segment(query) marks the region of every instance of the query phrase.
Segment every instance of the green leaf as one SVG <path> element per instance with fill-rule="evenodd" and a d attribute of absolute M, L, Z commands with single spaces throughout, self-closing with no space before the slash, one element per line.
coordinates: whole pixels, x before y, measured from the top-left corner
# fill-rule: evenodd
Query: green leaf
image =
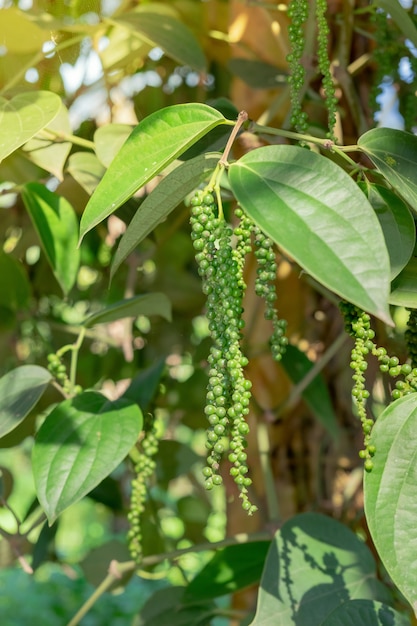
<path fill-rule="evenodd" d="M 371 436 L 371 443 L 376 446 L 373 470 L 364 476 L 364 498 L 366 519 L 374 544 L 383 563 L 393 581 L 410 603 L 417 614 L 417 562 L 413 547 L 417 541 L 417 526 L 415 522 L 417 514 L 417 460 L 415 440 L 415 434 L 417 426 L 417 394 L 410 394 L 394 402 L 384 410 L 375 423 Z"/>
<path fill-rule="evenodd" d="M 88 195 L 92 194 L 100 182 L 103 177 L 105 172 L 105 168 L 94 154 L 87 152 L 78 152 L 70 156 L 68 163 L 67 171 L 81 187 L 85 190 Z"/>
<path fill-rule="evenodd" d="M 409 13 L 404 9 L 399 0 L 374 0 L 373 4 L 382 9 L 389 14 L 402 32 L 404 36 L 408 39 L 417 47 L 417 30 Z"/>
<path fill-rule="evenodd" d="M 416 237 L 416 231 L 413 217 L 407 205 L 395 194 L 390 190 L 382 186 L 368 183 L 366 187 L 368 199 L 375 211 L 381 226 L 390 258 L 391 270 L 391 279 L 395 278 L 407 264 L 410 259 L 414 249 Z"/>
<path fill-rule="evenodd" d="M 327 385 L 325 383 L 323 376 L 319 373 L 301 393 L 304 400 L 311 410 L 313 414 L 336 441 L 340 435 L 340 430 L 338 425 L 337 418 L 334 412 Z M 290 344 L 287 348 L 281 362 L 286 372 L 291 379 L 293 383 L 297 384 L 302 381 L 314 365 L 303 352 L 296 347 Z"/>
<path fill-rule="evenodd" d="M 392 283 L 391 292 L 389 299 L 390 304 L 398 306 L 413 308 L 417 308 L 417 259 L 414 255 L 405 267 Z"/>
<path fill-rule="evenodd" d="M 268 89 L 275 88 L 279 86 L 283 86 L 287 84 L 288 73 L 284 72 L 278 67 L 263 61 L 240 58 L 231 58 L 228 63 L 228 67 L 231 72 L 242 80 L 251 87 L 255 89 Z"/>
<path fill-rule="evenodd" d="M 25 271 L 21 263 L 9 254 L 0 250 L 0 307 L 5 310 L 15 313 L 21 309 L 27 307 L 31 291 L 29 282 Z M 4 321 L 0 318 L 1 322 Z"/>
<path fill-rule="evenodd" d="M 213 557 L 191 581 L 186 589 L 185 599 L 197 601 L 211 599 L 235 592 L 260 581 L 265 561 L 271 542 L 267 541 L 258 541 L 229 546 L 217 551 Z"/>
<path fill-rule="evenodd" d="M 198 156 L 185 162 L 177 167 L 161 180 L 155 189 L 151 192 L 140 206 L 121 239 L 112 263 L 111 276 L 112 278 L 120 265 L 142 240 L 161 222 L 171 213 L 187 194 L 191 193 L 208 174 L 214 170 L 221 156 L 220 152 Z"/>
<path fill-rule="evenodd" d="M 257 610 L 251 626 L 321 626 L 326 618 L 343 603 L 349 600 L 358 599 L 378 600 L 386 602 L 390 597 L 386 589 L 376 578 L 376 566 L 371 553 L 365 544 L 345 526 L 330 518 L 315 513 L 306 513 L 294 517 L 287 521 L 276 534 L 269 551 L 266 561 L 259 590 Z"/>
<path fill-rule="evenodd" d="M 63 181 L 63 168 L 72 146 L 71 141 L 62 141 L 49 132 L 48 130 L 58 133 L 67 134 L 71 134 L 72 131 L 67 108 L 61 102 L 60 110 L 57 115 L 48 126 L 25 144 L 23 150 L 30 160 L 38 166 L 51 173 L 59 180 Z"/>
<path fill-rule="evenodd" d="M 160 442 L 158 452 L 156 456 L 156 473 L 158 484 L 162 483 L 166 484 L 171 480 L 181 475 L 188 473 L 193 465 L 199 461 L 201 461 L 201 457 L 194 452 L 188 445 L 174 440 L 164 440 Z"/>
<path fill-rule="evenodd" d="M 142 427 L 142 414 L 137 404 L 124 400 L 111 402 L 97 392 L 87 391 L 56 406 L 47 417 L 39 430 L 34 444 L 32 461 L 37 495 L 51 525 L 61 512 L 72 504 L 78 501 L 94 488 L 120 464 L 136 442 Z"/>
<path fill-rule="evenodd" d="M 342 169 L 321 155 L 299 147 L 282 145 L 264 147 L 254 150 L 230 166 L 229 173 L 231 187 L 239 203 L 259 227 L 317 281 L 343 298 L 392 325 L 392 321 L 387 304 L 390 280 L 389 258 L 380 225 L 372 208 L 358 187 Z"/>
<path fill-rule="evenodd" d="M 182 65 L 188 66 L 202 73 L 206 70 L 206 60 L 201 46 L 190 29 L 175 17 L 164 11 L 156 4 L 140 5 L 134 12 L 126 13 L 116 21 L 120 24 L 124 25 L 139 35 L 141 39 L 162 49 L 168 56 Z"/>
<path fill-rule="evenodd" d="M 94 141 L 96 149 L 96 155 L 100 162 L 106 167 L 108 167 L 132 131 L 132 126 L 125 124 L 117 124 L 113 123 L 98 128 L 94 134 Z"/>
<path fill-rule="evenodd" d="M 401 130 L 385 128 L 376 128 L 367 132 L 358 139 L 358 146 L 367 155 L 397 193 L 408 202 L 417 213 L 417 179 L 416 175 L 417 159 L 417 136 Z"/>
<path fill-rule="evenodd" d="M 184 587 L 176 586 L 158 590 L 154 593 L 145 604 L 138 617 L 138 626 L 208 626 L 212 623 L 213 613 L 217 607 L 211 602 L 207 602 L 186 603 L 184 600 Z"/>
<path fill-rule="evenodd" d="M 21 423 L 36 404 L 43 394 L 52 377 L 48 370 L 42 367 L 34 365 L 24 365 L 9 372 L 0 379 L 0 438 L 13 430 Z"/>
<path fill-rule="evenodd" d="M 155 293 L 145 294 L 116 302 L 86 318 L 83 325 L 87 328 L 91 327 L 97 324 L 108 323 L 128 317 L 136 317 L 140 315 L 148 316 L 153 315 L 159 315 L 171 322 L 171 303 L 165 294 L 157 292 Z"/>
<path fill-rule="evenodd" d="M 22 198 L 39 237 L 43 249 L 54 274 L 64 293 L 68 294 L 76 281 L 80 260 L 80 253 L 77 247 L 78 235 L 78 220 L 73 208 L 66 199 L 48 190 L 45 186 L 38 183 L 27 183 L 22 190 Z"/>
<path fill-rule="evenodd" d="M 132 379 L 130 384 L 124 393 L 122 397 L 135 401 L 141 408 L 144 413 L 147 410 L 153 398 L 156 394 L 165 368 L 165 359 L 161 358 L 155 362 L 152 366 L 142 371 Z"/>
<path fill-rule="evenodd" d="M 39 53 L 45 41 L 50 40 L 50 33 L 38 27 L 30 18 L 27 14 L 16 8 L 4 8 L 4 2 L 1 9 L 0 32 L 0 40 L 9 55 L 19 54 L 18 55 Z"/>
<path fill-rule="evenodd" d="M 61 102 L 60 97 L 51 92 L 43 91 L 34 91 L 17 95 L 9 101 L 0 96 L 0 162 L 9 155 L 33 137 L 53 120 L 60 110 Z"/>
<path fill-rule="evenodd" d="M 338 608 L 326 619 L 322 622 L 322 626 L 410 626 L 410 621 L 409 617 L 396 611 L 391 607 L 383 603 L 369 600 L 351 600 L 344 603 Z"/>
<path fill-rule="evenodd" d="M 167 107 L 148 116 L 135 128 L 115 157 L 89 202 L 81 219 L 80 238 L 116 210 L 140 188 L 153 178 L 208 131 L 223 123 L 228 123 L 218 111 L 202 104 L 181 104 Z"/>

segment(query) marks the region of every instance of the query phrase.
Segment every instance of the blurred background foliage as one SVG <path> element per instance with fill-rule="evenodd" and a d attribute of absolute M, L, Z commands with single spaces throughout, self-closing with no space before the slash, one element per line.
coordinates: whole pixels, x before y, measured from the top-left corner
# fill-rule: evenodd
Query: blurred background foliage
<path fill-rule="evenodd" d="M 77 381 L 85 388 L 101 388 L 110 398 L 118 397 L 135 377 L 157 387 L 150 406 L 164 435 L 143 524 L 145 556 L 168 552 L 242 532 L 253 532 L 281 523 L 300 511 L 316 510 L 330 515 L 364 534 L 360 463 L 361 431 L 352 409 L 349 364 L 350 340 L 343 337 L 343 324 L 334 300 L 286 258 L 278 256 L 279 313 L 288 320 L 288 335 L 294 350 L 285 368 L 271 361 L 267 343 L 269 329 L 253 289 L 248 289 L 245 304 L 245 350 L 249 358 L 248 375 L 253 382 L 249 459 L 258 514 L 249 519 L 238 504 L 235 486 L 224 471 L 225 487 L 207 495 L 199 473 L 204 458 L 204 407 L 208 329 L 189 231 L 187 206 L 182 205 L 135 250 L 109 285 L 110 263 L 117 241 L 150 188 L 143 189 L 106 222 L 85 237 L 81 247 L 81 264 L 74 289 L 64 298 L 40 246 L 37 234 L 18 194 L 21 184 L 38 180 L 68 200 L 80 216 L 92 191 L 133 125 L 161 107 L 184 102 L 204 102 L 217 107 L 232 120 L 242 108 L 257 122 L 288 128 L 290 107 L 286 57 L 289 51 L 287 6 L 274 1 L 204 0 L 137 1 L 133 0 L 3 0 L 0 4 L 0 95 L 8 99 L 22 92 L 50 90 L 62 97 L 62 111 L 47 130 L 0 162 L 0 375 L 25 362 L 46 365 L 46 355 L 75 340 L 84 315 L 125 296 L 162 290 L 172 302 L 173 322 L 143 316 L 89 329 L 79 360 Z M 26 624 L 38 613 L 46 626 L 65 623 L 105 575 L 110 559 L 128 560 L 125 541 L 131 467 L 124 463 L 83 501 L 64 512 L 53 528 L 36 528 L 24 538 L 17 536 L 15 514 L 29 529 L 37 512 L 29 459 L 34 431 L 44 412 L 61 398 L 52 387 L 43 397 L 37 411 L 0 442 L 1 488 L 0 527 L 12 535 L 12 541 L 0 540 L 0 609 L 3 624 Z M 339 101 L 338 139 L 349 145 L 376 122 L 413 130 L 415 124 L 416 52 L 393 21 L 364 1 L 329 0 L 329 53 Z M 130 624 L 149 595 L 164 585 L 183 585 L 211 556 L 203 552 L 154 566 L 99 602 L 81 624 Z M 326 116 L 317 68 L 313 19 L 307 24 L 306 85 L 305 104 L 315 133 L 325 132 Z M 387 336 L 385 327 L 378 328 L 380 342 L 400 356 L 405 316 L 401 308 L 395 312 L 398 329 Z M 370 373 L 373 412 L 379 412 L 388 389 L 375 371 Z M 252 589 L 236 594 L 229 604 L 237 611 L 253 611 L 255 595 Z M 306 393 L 297 384 L 314 363 L 320 375 Z M 193 152 L 224 147 L 224 136 L 211 136 Z M 242 135 L 235 147 L 235 157 L 254 147 L 253 136 Z M 36 572 L 30 578 L 15 563 L 24 554 Z M 254 283 L 255 266 L 252 258 L 245 269 L 248 284 Z M 413 2 L 409 15 L 415 21 Z"/>

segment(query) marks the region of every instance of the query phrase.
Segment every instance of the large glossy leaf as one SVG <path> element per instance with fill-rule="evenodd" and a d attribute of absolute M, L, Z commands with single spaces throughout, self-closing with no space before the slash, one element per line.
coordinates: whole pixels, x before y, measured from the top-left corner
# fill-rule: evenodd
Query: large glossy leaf
<path fill-rule="evenodd" d="M 389 253 L 391 268 L 391 279 L 395 278 L 407 264 L 410 259 L 414 249 L 416 237 L 416 230 L 413 217 L 406 203 L 394 193 L 390 190 L 379 185 L 369 184 L 365 187 L 368 199 L 375 211 L 383 231 L 386 244 Z"/>
<path fill-rule="evenodd" d="M 0 161 L 9 155 L 33 137 L 53 120 L 60 110 L 61 102 L 60 97 L 51 92 L 41 91 L 35 91 L 35 92 L 23 93 L 17 95 L 9 101 L 0 96 Z"/>
<path fill-rule="evenodd" d="M 251 626 L 321 626 L 326 618 L 343 603 L 353 599 L 363 599 L 389 601 L 389 594 L 376 578 L 376 565 L 368 548 L 360 539 L 345 526 L 330 518 L 318 514 L 308 513 L 295 516 L 285 523 L 272 542 L 266 561 L 259 590 L 257 610 Z"/>
<path fill-rule="evenodd" d="M 416 174 L 417 164 L 417 137 L 410 133 L 396 129 L 384 128 L 376 128 L 367 132 L 359 138 L 358 144 L 362 151 L 365 152 L 381 173 L 400 196 L 404 198 L 417 213 L 417 178 Z"/>
<path fill-rule="evenodd" d="M 268 550 L 270 546 L 270 541 L 258 541 L 229 546 L 217 551 L 213 557 L 191 581 L 186 589 L 185 598 L 189 600 L 196 600 L 213 599 L 220 596 L 235 592 L 240 589 L 259 582 Z"/>
<path fill-rule="evenodd" d="M 417 259 L 414 255 L 409 262 L 392 283 L 391 288 L 391 293 L 389 299 L 390 304 L 412 308 L 417 308 Z"/>
<path fill-rule="evenodd" d="M 396 401 L 386 408 L 378 418 L 372 432 L 371 441 L 376 447 L 373 470 L 364 476 L 365 513 L 371 535 L 379 555 L 391 578 L 408 600 L 417 615 L 417 564 L 414 547 L 417 543 L 417 526 L 415 522 L 417 518 L 417 458 L 415 440 L 415 434 L 417 427 L 417 394 L 410 394 Z"/>
<path fill-rule="evenodd" d="M 117 21 L 138 33 L 141 39 L 160 48 L 170 57 L 182 65 L 188 66 L 200 72 L 204 72 L 206 68 L 206 60 L 201 46 L 190 29 L 173 15 L 166 11 L 155 3 L 150 3 L 138 7 L 135 11 L 123 14 Z"/>
<path fill-rule="evenodd" d="M 124 400 L 111 402 L 97 392 L 87 391 L 80 395 L 57 405 L 47 417 L 38 432 L 33 449 L 33 469 L 38 499 L 46 514 L 51 525 L 63 510 L 79 500 L 95 487 L 119 465 L 136 442 L 142 426 L 142 414 L 137 404 Z"/>
<path fill-rule="evenodd" d="M 152 114 L 139 123 L 128 138 L 114 159 L 88 204 L 82 217 L 80 233 L 81 237 L 112 213 L 138 190 L 210 130 L 223 123 L 230 123 L 217 110 L 202 104 L 180 104 L 165 108 Z"/>
<path fill-rule="evenodd" d="M 229 174 L 231 187 L 239 202 L 255 223 L 302 267 L 320 283 L 340 296 L 388 323 L 392 324 L 387 302 L 389 290 L 390 276 L 389 258 L 381 228 L 373 210 L 361 191 L 347 174 L 338 166 L 319 154 L 294 146 L 268 146 L 254 150 L 230 166 Z"/>
<path fill-rule="evenodd" d="M 111 276 L 113 277 L 121 263 L 150 232 L 171 213 L 187 194 L 191 193 L 208 174 L 214 170 L 221 156 L 221 153 L 211 153 L 198 156 L 185 162 L 176 168 L 161 180 L 157 187 L 148 195 L 136 213 L 121 239 L 112 263 Z"/>
<path fill-rule="evenodd" d="M 390 15 L 404 35 L 409 40 L 417 47 L 417 29 L 410 15 L 403 7 L 400 0 L 373 0 L 373 4 L 383 9 L 386 13 Z"/>
<path fill-rule="evenodd" d="M 52 377 L 49 371 L 42 367 L 34 365 L 24 365 L 9 372 L 0 379 L 0 438 L 10 432 L 20 424 L 36 404 L 42 395 Z"/>
<path fill-rule="evenodd" d="M 65 294 L 69 292 L 74 284 L 77 276 L 80 259 L 80 253 L 77 247 L 78 237 L 78 220 L 74 210 L 66 199 L 48 190 L 45 186 L 38 183 L 29 183 L 22 188 L 22 198 L 38 235 L 45 254 L 57 280 Z"/>
<path fill-rule="evenodd" d="M 351 600 L 343 604 L 330 615 L 322 624 L 322 626 L 410 626 L 410 620 L 408 616 L 400 613 L 389 606 L 379 602 L 368 600 Z"/>
<path fill-rule="evenodd" d="M 332 404 L 327 386 L 321 373 L 319 373 L 304 390 L 301 395 L 304 400 L 316 418 L 334 439 L 338 439 L 340 432 L 336 416 Z M 281 363 L 293 383 L 297 384 L 301 382 L 314 365 L 305 354 L 296 347 L 292 345 L 288 345 L 282 359 Z"/>
<path fill-rule="evenodd" d="M 97 324 L 108 323 L 128 317 L 136 317 L 140 315 L 148 316 L 153 315 L 159 315 L 171 322 L 171 305 L 170 301 L 165 294 L 156 292 L 148 294 L 141 295 L 124 300 L 116 302 L 101 310 L 89 316 L 84 322 L 84 326 L 88 328 Z"/>

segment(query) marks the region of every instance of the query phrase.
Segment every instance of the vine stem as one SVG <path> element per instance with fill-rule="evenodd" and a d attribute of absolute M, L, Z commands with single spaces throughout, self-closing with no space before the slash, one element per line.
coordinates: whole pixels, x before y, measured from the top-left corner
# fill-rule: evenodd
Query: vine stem
<path fill-rule="evenodd" d="M 141 565 L 144 567 L 155 565 L 167 560 L 174 560 L 186 554 L 194 552 L 210 551 L 228 546 L 251 542 L 271 540 L 274 537 L 272 532 L 265 531 L 251 534 L 241 533 L 218 542 L 208 542 L 182 549 L 143 558 Z M 105 592 L 126 573 L 132 572 L 137 568 L 137 564 L 134 560 L 121 563 L 115 560 L 110 563 L 107 575 L 70 621 L 68 622 L 67 626 L 77 626 L 81 620 Z"/>
<path fill-rule="evenodd" d="M 248 121 L 248 115 L 246 111 L 241 111 L 238 115 L 237 120 L 233 128 L 228 140 L 222 156 L 219 162 L 219 166 L 227 167 L 228 163 L 228 157 L 234 142 L 239 131 L 244 122 Z"/>

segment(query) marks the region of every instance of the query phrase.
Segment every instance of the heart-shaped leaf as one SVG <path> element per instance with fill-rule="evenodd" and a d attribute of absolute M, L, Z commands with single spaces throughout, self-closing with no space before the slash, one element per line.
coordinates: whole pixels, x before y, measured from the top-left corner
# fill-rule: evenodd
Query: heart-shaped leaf
<path fill-rule="evenodd" d="M 170 301 L 164 293 L 152 293 L 137 296 L 132 298 L 116 302 L 101 310 L 89 316 L 84 322 L 84 326 L 88 328 L 98 324 L 111 322 L 128 317 L 136 317 L 140 315 L 148 316 L 153 315 L 159 315 L 171 322 L 171 305 Z"/>
<path fill-rule="evenodd" d="M 371 206 L 355 183 L 341 168 L 321 155 L 299 147 L 282 145 L 264 147 L 254 150 L 229 167 L 229 175 L 231 188 L 242 207 L 263 231 L 320 283 L 340 296 L 392 325 L 387 301 L 390 283 L 390 267 L 388 253 L 380 225 Z"/>
<path fill-rule="evenodd" d="M 410 603 L 417 615 L 417 562 L 413 547 L 417 542 L 417 526 L 415 522 L 417 518 L 417 458 L 415 440 L 415 434 L 417 427 L 417 394 L 410 394 L 390 404 L 378 418 L 372 431 L 371 442 L 376 448 L 373 470 L 364 476 L 364 498 L 366 519 L 374 543 L 380 557 L 391 578 Z"/>
<path fill-rule="evenodd" d="M 191 193 L 208 174 L 214 170 L 221 156 L 221 153 L 210 153 L 198 156 L 180 165 L 162 179 L 158 185 L 146 198 L 137 211 L 121 239 L 112 263 L 111 274 L 112 278 L 122 262 L 148 234 L 174 210 L 187 194 Z"/>
<path fill-rule="evenodd" d="M 9 372 L 0 379 L 0 437 L 4 436 L 18 426 L 25 418 L 41 397 L 52 377 L 49 371 L 42 367 L 34 365 L 24 365 Z"/>
<path fill-rule="evenodd" d="M 392 607 L 377 601 L 365 600 L 350 600 L 339 607 L 323 622 L 321 626 L 410 626 L 410 621 L 408 616 L 395 611 Z"/>
<path fill-rule="evenodd" d="M 203 104 L 182 104 L 171 106 L 155 112 L 140 122 L 127 139 L 111 163 L 107 171 L 87 205 L 81 220 L 80 234 L 81 238 L 91 229 L 115 211 L 141 187 L 149 181 L 210 130 L 223 123 L 233 124 L 228 121 L 216 110 Z"/>
<path fill-rule="evenodd" d="M 65 294 L 69 292 L 74 284 L 77 276 L 80 259 L 80 253 L 77 247 L 78 237 L 78 220 L 74 210 L 66 199 L 49 190 L 39 183 L 29 183 L 22 188 L 22 198 L 39 237 L 43 249 L 56 278 Z"/>
<path fill-rule="evenodd" d="M 53 120 L 60 110 L 61 102 L 60 97 L 51 92 L 41 91 L 25 93 L 19 94 L 9 101 L 0 96 L 0 162 L 9 155 L 33 137 Z"/>
<path fill-rule="evenodd" d="M 396 129 L 384 128 L 375 128 L 362 135 L 358 141 L 358 145 L 368 156 L 381 173 L 400 196 L 404 198 L 417 213 L 417 179 L 416 175 L 417 161 L 417 137 L 410 133 Z"/>
<path fill-rule="evenodd" d="M 34 446 L 32 460 L 37 495 L 51 525 L 62 511 L 79 500 L 95 487 L 121 463 L 135 443 L 142 428 L 142 414 L 137 404 L 124 399 L 112 403 L 97 392 L 87 391 L 56 406 L 44 421 L 37 435 Z"/>

